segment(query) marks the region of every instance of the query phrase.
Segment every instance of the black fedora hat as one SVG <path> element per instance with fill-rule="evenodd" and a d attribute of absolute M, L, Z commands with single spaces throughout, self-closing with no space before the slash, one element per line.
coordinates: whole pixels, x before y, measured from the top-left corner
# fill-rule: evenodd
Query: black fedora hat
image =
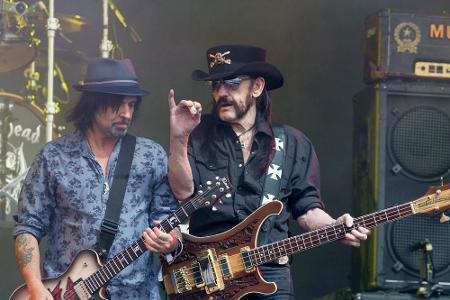
<path fill-rule="evenodd" d="M 264 78 L 266 82 L 266 88 L 269 90 L 277 89 L 283 85 L 283 77 L 280 71 L 274 66 L 266 62 L 266 51 L 262 48 L 246 45 L 224 45 L 213 47 L 206 51 L 209 73 L 207 73 L 201 70 L 196 70 L 192 72 L 192 79 L 198 81 L 212 81 L 222 79 L 232 78 L 239 75 L 260 76 Z"/>
<path fill-rule="evenodd" d="M 134 69 L 133 65 L 130 59 L 119 60 L 103 58 L 96 58 L 89 61 L 85 77 L 82 82 L 73 86 L 76 90 L 84 92 L 94 92 L 130 96 L 143 96 L 148 94 L 149 91 L 141 90 Z"/>

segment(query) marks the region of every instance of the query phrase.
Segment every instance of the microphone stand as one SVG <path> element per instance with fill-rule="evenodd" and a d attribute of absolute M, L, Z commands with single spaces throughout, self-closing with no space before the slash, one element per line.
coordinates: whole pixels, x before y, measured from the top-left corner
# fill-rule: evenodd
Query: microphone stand
<path fill-rule="evenodd" d="M 421 286 L 417 289 L 416 294 L 421 297 L 429 298 L 435 294 L 439 295 L 444 291 L 441 285 L 433 283 L 434 273 L 434 266 L 432 257 L 433 253 L 433 247 L 431 243 L 428 239 L 426 239 L 419 243 L 416 248 L 417 250 L 420 249 L 422 250 L 422 260 L 420 268 Z"/>
<path fill-rule="evenodd" d="M 54 78 L 53 74 L 54 70 L 54 51 L 55 33 L 59 27 L 59 23 L 58 19 L 54 17 L 54 0 L 49 0 L 48 17 L 47 24 L 48 46 L 48 58 L 47 81 L 47 97 L 45 113 L 46 113 L 46 141 L 48 142 L 52 140 L 53 134 L 54 116 L 56 113 L 56 106 L 53 100 L 53 84 Z"/>

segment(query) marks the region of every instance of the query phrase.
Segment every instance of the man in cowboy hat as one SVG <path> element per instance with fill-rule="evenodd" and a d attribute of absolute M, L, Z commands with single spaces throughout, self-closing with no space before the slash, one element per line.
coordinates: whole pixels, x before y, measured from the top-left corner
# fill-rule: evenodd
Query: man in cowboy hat
<path fill-rule="evenodd" d="M 47 144 L 36 157 L 27 175 L 20 195 L 18 219 L 14 232 L 16 240 L 16 256 L 19 268 L 25 279 L 31 299 L 53 299 L 46 287 L 41 283 L 39 242 L 43 236 L 48 236 L 48 243 L 43 262 L 44 277 L 58 277 L 67 269 L 77 254 L 84 249 L 95 248 L 107 206 L 110 188 L 114 188 L 113 181 L 115 170 L 119 166 L 118 157 L 125 140 L 129 126 L 139 106 L 142 97 L 149 92 L 140 89 L 131 61 L 107 59 L 93 59 L 89 64 L 84 81 L 74 86 L 83 95 L 68 116 L 68 121 L 72 121 L 76 129 L 74 133 L 68 134 Z M 156 224 L 176 208 L 178 203 L 173 197 L 167 182 L 167 158 L 162 146 L 149 139 L 136 137 L 134 151 L 130 150 L 132 161 L 127 182 L 116 233 L 107 256 L 107 260 L 126 249 L 134 241 L 142 237 L 147 249 L 157 253 L 172 253 L 178 242 L 175 231 L 166 234 L 157 228 L 150 229 L 152 222 Z M 159 299 L 157 280 L 157 270 L 153 266 L 153 255 L 147 251 L 139 259 L 108 282 L 107 292 L 111 299 Z M 59 286 L 66 293 L 70 293 L 70 286 Z M 80 274 L 74 272 L 71 279 L 75 281 Z"/>
<path fill-rule="evenodd" d="M 206 52 L 209 72 L 197 70 L 192 73 L 193 80 L 211 82 L 213 103 L 212 115 L 201 116 L 202 108 L 198 102 L 183 99 L 176 106 L 173 89 L 169 93 L 168 99 L 170 110 L 170 132 L 169 179 L 173 192 L 178 199 L 186 198 L 195 192 L 195 186 L 217 176 L 228 176 L 234 189 L 233 201 L 226 201 L 214 211 L 206 209 L 199 210 L 193 214 L 190 220 L 190 233 L 199 236 L 206 236 L 226 231 L 245 219 L 261 205 L 274 199 L 282 201 L 284 205 L 282 213 L 263 225 L 260 235 L 260 244 L 278 241 L 288 237 L 288 220 L 291 215 L 303 229 L 311 230 L 339 222 L 343 222 L 348 226 L 352 226 L 353 219 L 347 214 L 335 220 L 324 211 L 319 189 L 319 164 L 312 144 L 300 131 L 288 126 L 277 126 L 281 131 L 276 130 L 271 121 L 271 100 L 267 91 L 279 88 L 283 85 L 283 76 L 277 68 L 265 61 L 265 50 L 257 47 L 241 45 L 225 45 L 211 48 Z M 293 299 L 293 289 L 289 265 L 287 257 L 281 257 L 275 261 L 262 265 L 262 273 L 265 281 L 273 281 L 279 286 L 275 295 L 264 296 L 256 294 L 248 294 L 248 298 Z M 357 228 L 345 236 L 344 243 L 357 246 L 361 240 L 365 240 L 369 231 L 364 228 Z M 281 160 L 277 165 L 273 164 L 275 159 Z M 249 288 L 243 281 L 241 288 Z M 277 155 L 278 151 L 284 151 L 283 156 Z"/>

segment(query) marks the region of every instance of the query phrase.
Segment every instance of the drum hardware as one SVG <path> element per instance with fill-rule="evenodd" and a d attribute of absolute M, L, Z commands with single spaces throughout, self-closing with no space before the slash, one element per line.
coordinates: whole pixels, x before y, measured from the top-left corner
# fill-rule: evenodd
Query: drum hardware
<path fill-rule="evenodd" d="M 0 91 L 0 220 L 12 221 L 11 216 L 17 209 L 17 201 L 20 189 L 28 169 L 28 165 L 41 148 L 45 142 L 57 137 L 66 129 L 64 125 L 57 125 L 54 121 L 54 115 L 61 111 L 61 104 L 69 103 L 69 88 L 63 72 L 65 63 L 71 66 L 83 66 L 86 61 L 86 55 L 80 51 L 71 51 L 63 49 L 55 49 L 54 44 L 55 34 L 59 34 L 65 41 L 72 43 L 63 33 L 78 32 L 88 24 L 82 16 L 54 13 L 54 0 L 49 0 L 48 8 L 42 0 L 29 5 L 21 1 L 0 1 L 0 73 L 12 71 L 26 66 L 23 74 L 26 81 L 25 90 L 19 95 Z M 41 84 L 41 70 L 44 66 L 47 70 L 47 84 Z M 54 95 L 53 81 L 56 76 L 60 98 Z M 41 46 L 44 29 L 47 33 L 46 47 Z M 62 18 L 60 23 L 56 17 Z"/>
<path fill-rule="evenodd" d="M 109 6 L 112 11 L 113 11 L 116 18 L 122 26 L 124 28 L 128 31 L 134 43 L 138 43 L 142 42 L 142 39 L 135 29 L 131 25 L 127 24 L 124 17 L 120 11 L 116 6 L 112 0 L 107 0 Z"/>
<path fill-rule="evenodd" d="M 86 19 L 79 15 L 75 15 L 60 13 L 55 13 L 55 17 L 58 18 L 60 24 L 59 28 L 62 32 L 67 33 L 79 32 L 88 24 Z M 36 20 L 36 24 L 38 28 L 46 29 L 46 23 L 49 13 L 48 9 L 46 5 L 43 1 L 37 1 L 35 5 L 36 5 L 37 9 L 41 10 L 44 14 L 40 14 Z"/>
<path fill-rule="evenodd" d="M 30 102 L 35 102 L 38 97 L 38 92 L 43 89 L 41 85 L 39 85 L 40 73 L 36 71 L 35 66 L 36 64 L 34 60 L 30 65 L 29 67 L 24 70 L 24 76 L 26 79 L 26 87 L 25 99 Z"/>
<path fill-rule="evenodd" d="M 16 211 L 17 201 L 21 186 L 22 181 L 34 156 L 38 153 L 45 142 L 45 132 L 46 120 L 45 111 L 34 102 L 19 95 L 6 92 L 0 92 L 0 189 L 0 220 L 4 219 L 8 221 L 12 221 L 12 214 Z M 53 138 L 56 138 L 65 128 L 54 123 L 54 134 Z"/>
<path fill-rule="evenodd" d="M 7 156 L 7 149 L 8 137 L 9 125 L 12 121 L 12 117 L 11 108 L 9 103 L 2 103 L 0 106 L 0 138 L 1 136 L 0 143 L 0 157 L 1 161 L 0 168 L 0 183 L 2 186 L 6 183 L 6 179 L 10 172 L 6 166 Z"/>
<path fill-rule="evenodd" d="M 9 169 L 7 165 L 8 157 L 8 150 L 7 152 L 8 144 L 8 137 L 9 125 L 11 121 L 12 117 L 11 108 L 9 103 L 2 103 L 0 106 L 0 144 L 0 185 L 3 186 L 7 183 L 7 178 L 13 174 L 13 170 Z M 0 219 L 5 220 L 7 213 L 8 215 L 11 211 L 10 197 L 4 197 L 0 193 L 0 207 L 5 208 L 0 211 Z"/>
<path fill-rule="evenodd" d="M 13 13 L 19 15 L 23 15 L 28 9 L 28 4 L 22 1 L 13 2 L 11 1 L 0 0 L 0 13 Z"/>
<path fill-rule="evenodd" d="M 421 298 L 429 298 L 433 296 L 439 297 L 441 295 L 445 293 L 443 286 L 435 281 L 435 267 L 433 261 L 433 250 L 434 246 L 428 238 L 423 239 L 425 240 L 419 241 L 414 241 L 409 245 L 408 250 L 412 252 L 421 251 L 420 262 L 420 279 L 416 282 L 411 282 L 411 289 L 407 288 L 403 291 L 410 292 L 415 292 L 416 295 Z"/>
<path fill-rule="evenodd" d="M 109 21 L 108 14 L 109 8 L 113 12 L 116 18 L 123 28 L 128 31 L 134 43 L 138 43 L 142 42 L 142 39 L 135 29 L 130 25 L 126 23 L 125 18 L 117 7 L 112 0 L 102 0 L 102 14 L 103 18 L 102 27 L 102 39 L 99 48 L 101 52 L 101 57 L 106 58 L 111 57 L 109 56 L 115 57 L 114 49 L 121 54 L 118 55 L 123 55 L 122 51 L 117 41 L 117 37 L 115 45 L 113 43 L 108 37 L 108 31 Z M 113 51 L 112 56 L 111 51 Z"/>
<path fill-rule="evenodd" d="M 30 63 L 35 58 L 37 51 L 36 47 L 40 43 L 40 39 L 35 35 L 34 30 L 27 25 L 27 14 L 21 15 L 7 13 L 9 14 L 0 14 L 0 72 L 9 72 L 20 68 Z"/>

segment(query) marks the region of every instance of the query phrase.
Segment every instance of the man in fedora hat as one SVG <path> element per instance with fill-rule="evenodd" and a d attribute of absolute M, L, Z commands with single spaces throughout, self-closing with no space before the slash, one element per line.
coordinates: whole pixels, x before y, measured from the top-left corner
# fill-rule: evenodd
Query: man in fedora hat
<path fill-rule="evenodd" d="M 202 109 L 201 104 L 195 101 L 182 100 L 176 105 L 173 90 L 169 91 L 170 125 L 169 181 L 175 196 L 180 199 L 186 198 L 195 192 L 195 186 L 206 182 L 215 176 L 228 176 L 234 188 L 234 198 L 230 201 L 226 201 L 214 211 L 206 209 L 199 210 L 192 215 L 189 226 L 190 233 L 199 236 L 206 236 L 226 231 L 245 219 L 260 206 L 274 199 L 282 201 L 284 205 L 282 213 L 263 225 L 260 235 L 259 244 L 265 244 L 288 238 L 288 220 L 291 215 L 303 229 L 311 230 L 339 222 L 343 222 L 348 226 L 352 226 L 353 219 L 347 214 L 335 220 L 323 210 L 324 206 L 320 196 L 319 177 L 319 164 L 312 144 L 300 131 L 288 126 L 273 126 L 271 119 L 271 100 L 268 91 L 280 88 L 283 84 L 283 76 L 277 68 L 265 61 L 265 50 L 257 47 L 241 45 L 225 45 L 211 48 L 206 52 L 209 72 L 197 70 L 192 73 L 192 79 L 199 81 L 210 81 L 212 90 L 213 106 L 212 114 L 201 116 Z M 279 286 L 275 295 L 248 294 L 247 298 L 293 299 L 293 290 L 288 257 L 282 257 L 276 261 L 262 265 L 262 273 L 265 281 L 273 281 Z M 358 247 L 360 240 L 366 239 L 369 232 L 366 228 L 357 228 L 347 234 L 344 243 Z"/>
<path fill-rule="evenodd" d="M 54 299 L 41 282 L 39 242 L 45 235 L 49 239 L 43 262 L 44 277 L 58 277 L 67 269 L 77 254 L 83 249 L 94 248 L 99 240 L 99 233 L 106 210 L 116 168 L 119 168 L 118 156 L 127 135 L 127 131 L 142 99 L 149 92 L 140 89 L 131 60 L 93 59 L 89 64 L 84 81 L 74 87 L 83 94 L 68 116 L 68 121 L 72 122 L 77 130 L 47 144 L 36 157 L 27 175 L 20 195 L 18 219 L 14 232 L 16 240 L 16 258 L 32 299 Z M 171 192 L 167 180 L 167 158 L 162 146 L 149 139 L 136 137 L 134 151 L 130 150 L 132 160 L 127 183 L 118 221 L 118 230 L 107 255 L 107 260 L 129 247 L 133 241 L 143 238 L 146 248 L 153 252 L 171 254 L 179 242 L 175 231 L 165 233 L 152 226 L 170 214 L 178 205 Z M 112 279 L 107 288 L 108 296 L 112 299 L 159 299 L 157 280 L 158 271 L 152 254 L 148 251 Z M 70 287 L 60 286 L 65 289 Z"/>

